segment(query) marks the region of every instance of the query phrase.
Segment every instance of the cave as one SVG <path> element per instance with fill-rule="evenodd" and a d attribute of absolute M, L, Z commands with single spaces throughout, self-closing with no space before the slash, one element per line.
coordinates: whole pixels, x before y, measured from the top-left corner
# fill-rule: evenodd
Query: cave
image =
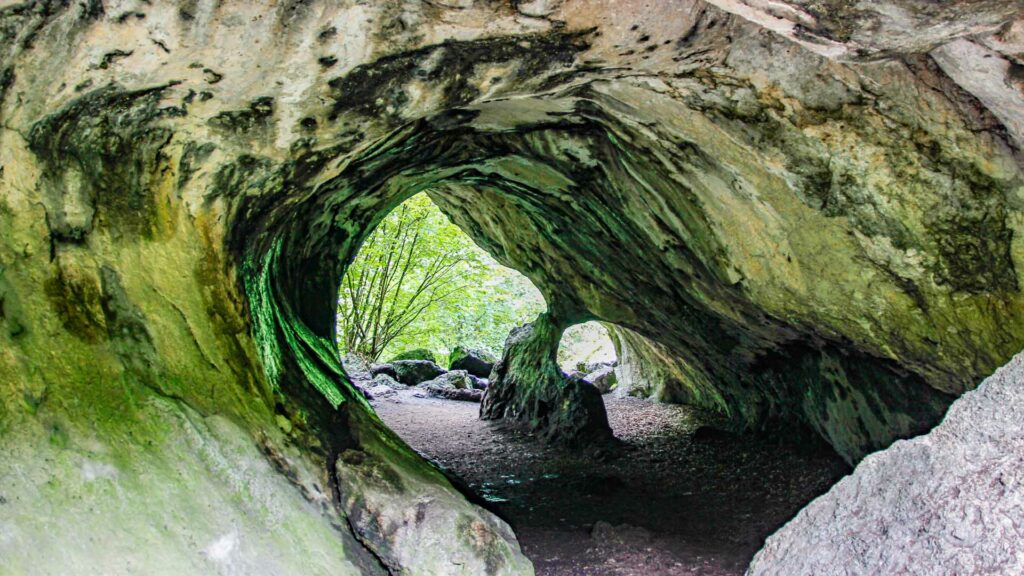
<path fill-rule="evenodd" d="M 421 191 L 497 261 L 526 275 L 543 293 L 548 310 L 510 335 L 481 404 L 480 417 L 568 450 L 591 450 L 613 438 L 599 393 L 558 369 L 557 347 L 566 327 L 594 320 L 611 327 L 619 382 L 634 398 L 713 414 L 717 434 L 769 436 L 788 446 L 822 443 L 853 470 L 764 541 L 747 574 L 1019 573 L 1024 432 L 1022 271 L 1024 100 L 1024 3 L 999 0 L 953 0 L 940 6 L 918 2 L 687 0 L 664 2 L 581 0 L 282 1 L 266 4 L 227 0 L 37 0 L 0 7 L 0 190 L 0 571 L 13 574 L 534 574 L 513 529 L 386 426 L 343 368 L 335 342 L 338 284 L 366 236 L 389 211 Z"/>

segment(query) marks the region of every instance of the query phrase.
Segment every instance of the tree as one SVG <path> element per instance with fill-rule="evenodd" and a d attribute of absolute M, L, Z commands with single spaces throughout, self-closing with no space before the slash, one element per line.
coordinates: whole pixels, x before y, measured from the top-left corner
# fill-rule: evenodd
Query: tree
<path fill-rule="evenodd" d="M 338 322 L 344 348 L 369 360 L 376 360 L 390 343 L 433 306 L 455 294 L 466 279 L 461 266 L 474 256 L 462 242 L 453 241 L 452 226 L 436 209 L 425 195 L 418 195 L 391 212 L 370 235 L 343 279 L 339 301 Z"/>
<path fill-rule="evenodd" d="M 543 298 L 528 280 L 517 272 L 501 266 L 444 216 L 424 193 L 408 200 L 390 213 L 367 239 L 343 280 L 339 296 L 338 317 L 339 344 L 344 352 L 355 353 L 371 361 L 413 348 L 427 348 L 443 355 L 457 344 L 499 353 L 510 329 L 531 319 L 545 309 Z"/>

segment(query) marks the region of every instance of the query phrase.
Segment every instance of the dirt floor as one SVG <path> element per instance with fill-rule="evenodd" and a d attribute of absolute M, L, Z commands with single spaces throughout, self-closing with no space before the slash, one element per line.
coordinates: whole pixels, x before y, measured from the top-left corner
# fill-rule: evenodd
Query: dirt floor
<path fill-rule="evenodd" d="M 499 429 L 477 418 L 478 404 L 416 397 L 417 390 L 405 390 L 394 397 L 373 401 L 382 419 L 417 450 L 463 480 L 515 529 L 525 554 L 533 561 L 539 576 L 600 575 L 740 575 L 767 535 L 791 518 L 807 502 L 824 491 L 849 470 L 837 456 L 821 449 L 788 446 L 771 438 L 708 433 L 698 412 L 685 406 L 657 404 L 641 399 L 604 397 L 612 429 L 622 446 L 590 453 L 544 447 L 520 432 Z"/>

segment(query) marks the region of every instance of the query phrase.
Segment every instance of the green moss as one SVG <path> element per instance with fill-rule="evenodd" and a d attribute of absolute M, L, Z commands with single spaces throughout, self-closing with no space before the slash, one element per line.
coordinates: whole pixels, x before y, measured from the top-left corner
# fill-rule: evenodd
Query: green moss
<path fill-rule="evenodd" d="M 87 342 L 97 342 L 106 337 L 107 327 L 102 306 L 102 292 L 99 279 L 96 275 L 80 268 L 68 266 L 60 268 L 55 275 L 45 281 L 44 292 L 60 318 L 63 325 L 68 332 Z"/>
<path fill-rule="evenodd" d="M 33 125 L 29 133 L 29 146 L 47 168 L 43 171 L 42 192 L 49 200 L 48 206 L 58 208 L 48 212 L 51 235 L 58 241 L 79 242 L 91 231 L 94 221 L 69 220 L 61 207 L 68 203 L 90 205 L 95 211 L 95 223 L 116 236 L 152 238 L 158 231 L 159 195 L 156 190 L 163 176 L 160 167 L 168 161 L 162 151 L 171 139 L 172 131 L 159 125 L 159 119 L 178 115 L 177 109 L 158 107 L 168 85 L 133 91 L 126 90 L 116 85 L 109 85 L 81 95 L 61 109 Z"/>
<path fill-rule="evenodd" d="M 423 360 L 435 363 L 437 362 L 436 357 L 432 351 L 420 348 L 422 349 L 412 349 L 398 354 L 388 361 L 391 362 L 406 360 Z"/>

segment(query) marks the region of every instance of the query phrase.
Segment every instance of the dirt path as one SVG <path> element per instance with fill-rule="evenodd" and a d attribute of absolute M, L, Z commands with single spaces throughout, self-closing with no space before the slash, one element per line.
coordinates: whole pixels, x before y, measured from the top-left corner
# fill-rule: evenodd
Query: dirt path
<path fill-rule="evenodd" d="M 689 407 L 655 404 L 641 399 L 604 397 L 614 434 L 625 443 L 620 449 L 588 454 L 543 447 L 521 433 L 497 429 L 477 418 L 478 404 L 416 397 L 411 390 L 374 403 L 382 419 L 416 449 L 460 477 L 514 527 L 525 552 L 535 564 L 538 575 L 636 576 L 673 575 L 740 575 L 763 539 L 848 470 L 835 455 L 783 446 L 771 439 L 698 432 L 701 416 Z"/>

